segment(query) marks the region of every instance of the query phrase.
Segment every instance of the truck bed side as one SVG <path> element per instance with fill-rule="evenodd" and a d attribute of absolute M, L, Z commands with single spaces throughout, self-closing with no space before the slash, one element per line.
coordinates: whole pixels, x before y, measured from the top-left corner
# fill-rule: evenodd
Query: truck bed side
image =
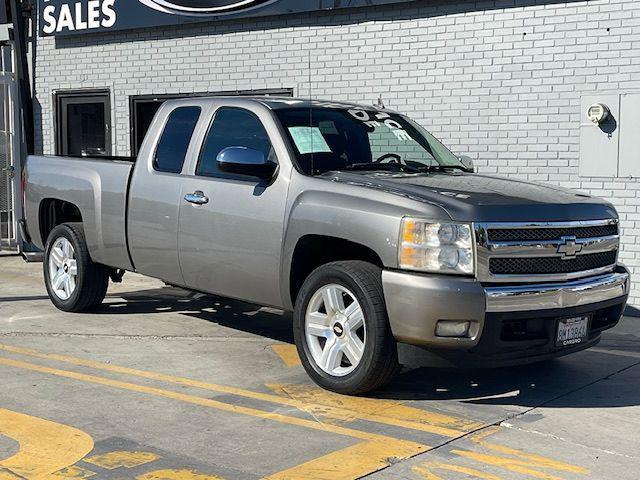
<path fill-rule="evenodd" d="M 47 239 L 47 222 L 42 221 L 52 210 L 52 204 L 63 201 L 75 206 L 81 215 L 90 255 L 94 261 L 110 266 L 129 270 L 133 269 L 128 250 L 126 234 L 126 221 L 127 191 L 134 163 L 124 161 L 50 156 L 30 156 L 27 161 L 26 170 L 26 184 L 25 215 L 28 232 L 35 245 L 43 249 Z"/>

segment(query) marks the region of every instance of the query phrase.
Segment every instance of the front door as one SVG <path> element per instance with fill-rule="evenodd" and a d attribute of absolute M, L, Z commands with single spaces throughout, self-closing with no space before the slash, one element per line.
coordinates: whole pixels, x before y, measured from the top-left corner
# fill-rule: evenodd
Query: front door
<path fill-rule="evenodd" d="M 184 182 L 180 213 L 179 236 L 180 262 L 186 285 L 194 289 L 269 305 L 280 305 L 281 300 L 279 284 L 284 215 L 288 188 L 288 174 L 281 169 L 273 180 L 267 181 L 252 177 L 226 173 L 219 170 L 216 159 L 222 150 L 229 147 L 248 147 L 263 152 L 266 158 L 277 161 L 272 141 L 267 131 L 275 128 L 269 115 L 259 109 L 255 111 L 234 107 L 220 107 L 215 113 L 193 172 Z M 183 198 L 189 195 L 205 197 L 200 204 L 190 203 Z"/>

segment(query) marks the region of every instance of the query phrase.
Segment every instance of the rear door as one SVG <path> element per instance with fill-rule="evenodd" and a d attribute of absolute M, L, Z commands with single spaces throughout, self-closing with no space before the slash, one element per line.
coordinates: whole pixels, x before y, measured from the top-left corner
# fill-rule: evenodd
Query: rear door
<path fill-rule="evenodd" d="M 155 137 L 147 139 L 142 147 L 130 186 L 128 217 L 128 235 L 130 251 L 137 272 L 178 285 L 184 285 L 184 279 L 181 272 L 178 254 L 178 220 L 181 203 L 184 178 L 183 171 L 190 155 L 195 155 L 197 150 L 193 139 L 202 115 L 202 106 L 194 102 L 193 106 L 185 103 L 178 106 L 167 104 L 160 110 L 150 132 L 155 132 Z"/>
<path fill-rule="evenodd" d="M 184 181 L 182 195 L 202 194 L 208 198 L 208 203 L 197 206 L 182 199 L 180 210 L 179 239 L 180 262 L 186 284 L 198 290 L 270 305 L 280 305 L 280 261 L 284 224 L 284 218 L 290 168 L 281 160 L 286 154 L 286 149 L 272 116 L 267 109 L 256 102 L 240 102 L 235 106 L 216 106 L 210 123 L 204 135 L 203 146 L 191 168 L 191 174 Z M 246 147 L 262 151 L 266 157 L 279 163 L 280 167 L 273 180 L 267 181 L 252 177 L 225 173 L 218 169 L 216 160 L 219 152 L 228 147 Z"/>

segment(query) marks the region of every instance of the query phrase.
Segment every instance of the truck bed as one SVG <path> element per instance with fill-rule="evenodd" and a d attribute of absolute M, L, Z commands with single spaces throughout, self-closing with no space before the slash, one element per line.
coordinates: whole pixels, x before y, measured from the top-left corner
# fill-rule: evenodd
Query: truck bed
<path fill-rule="evenodd" d="M 98 156 L 100 157 L 82 156 L 81 157 L 70 155 L 59 155 L 55 156 L 43 156 L 49 158 L 63 158 L 79 160 L 86 160 L 109 161 L 116 162 L 135 163 L 138 157 L 124 156 Z"/>
<path fill-rule="evenodd" d="M 25 214 L 27 229 L 34 244 L 40 248 L 44 249 L 47 233 L 41 230 L 39 210 L 56 201 L 65 201 L 77 206 L 80 211 L 90 254 L 94 261 L 129 270 L 133 269 L 128 251 L 126 232 L 126 210 L 128 198 L 128 187 L 132 172 L 134 159 L 127 157 L 99 157 L 29 156 L 25 167 L 26 177 Z"/>

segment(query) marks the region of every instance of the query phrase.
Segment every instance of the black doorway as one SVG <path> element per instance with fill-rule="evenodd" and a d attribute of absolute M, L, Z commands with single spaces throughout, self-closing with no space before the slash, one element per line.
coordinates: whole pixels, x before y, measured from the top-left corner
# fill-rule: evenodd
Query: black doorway
<path fill-rule="evenodd" d="M 110 156 L 112 151 L 111 132 L 111 108 L 109 91 L 86 91 L 84 92 L 68 92 L 56 94 L 57 119 L 57 143 L 56 150 L 58 155 L 71 156 Z"/>

